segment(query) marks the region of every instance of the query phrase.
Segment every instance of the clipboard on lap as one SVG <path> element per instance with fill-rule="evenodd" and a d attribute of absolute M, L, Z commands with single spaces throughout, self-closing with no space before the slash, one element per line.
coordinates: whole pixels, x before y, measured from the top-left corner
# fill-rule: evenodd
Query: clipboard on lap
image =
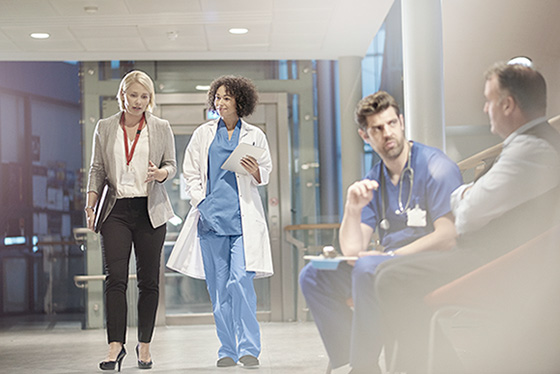
<path fill-rule="evenodd" d="M 318 269 L 325 270 L 336 270 L 340 262 L 345 261 L 354 261 L 358 260 L 359 256 L 339 256 L 332 258 L 327 258 L 321 255 L 307 255 L 302 258 L 310 261 L 313 267 Z"/>
<path fill-rule="evenodd" d="M 243 157 L 247 156 L 251 156 L 258 160 L 264 153 L 266 149 L 259 147 L 246 143 L 239 143 L 238 145 L 230 155 L 221 167 L 223 169 L 235 172 L 241 174 L 248 174 L 248 172 L 241 166 L 240 161 Z"/>

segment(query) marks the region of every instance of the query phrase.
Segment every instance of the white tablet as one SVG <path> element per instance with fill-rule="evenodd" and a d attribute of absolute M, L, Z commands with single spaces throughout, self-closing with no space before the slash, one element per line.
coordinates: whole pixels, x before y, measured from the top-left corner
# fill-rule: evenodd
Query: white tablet
<path fill-rule="evenodd" d="M 266 149 L 259 147 L 246 143 L 239 143 L 238 145 L 231 154 L 221 167 L 223 169 L 235 172 L 241 174 L 249 174 L 244 167 L 240 165 L 240 161 L 243 157 L 247 156 L 251 156 L 258 160 L 264 153 Z"/>

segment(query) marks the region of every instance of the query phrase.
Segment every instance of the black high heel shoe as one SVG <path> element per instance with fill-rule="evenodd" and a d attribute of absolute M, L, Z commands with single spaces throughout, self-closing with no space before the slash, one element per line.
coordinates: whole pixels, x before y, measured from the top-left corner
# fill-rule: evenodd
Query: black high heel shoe
<path fill-rule="evenodd" d="M 120 373 L 121 369 L 122 362 L 127 353 L 123 345 L 121 350 L 118 355 L 115 361 L 103 361 L 99 363 L 99 366 L 101 370 L 114 370 L 116 365 Z"/>
<path fill-rule="evenodd" d="M 139 355 L 139 345 L 138 343 L 136 347 L 137 361 L 138 367 L 141 369 L 151 369 L 153 365 L 153 362 L 150 358 L 150 361 L 148 362 L 140 360 Z"/>

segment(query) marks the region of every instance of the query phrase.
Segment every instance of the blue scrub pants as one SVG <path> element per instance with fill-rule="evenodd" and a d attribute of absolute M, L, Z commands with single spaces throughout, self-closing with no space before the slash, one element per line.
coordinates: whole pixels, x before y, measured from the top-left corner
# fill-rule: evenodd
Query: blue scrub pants
<path fill-rule="evenodd" d="M 261 350 L 260 337 L 260 328 L 256 316 L 257 304 L 253 281 L 255 273 L 246 271 L 243 241 L 242 235 L 232 236 L 218 236 L 213 230 L 203 233 L 199 232 L 200 242 L 207 287 L 211 299 L 218 338 L 221 343 L 218 353 L 218 358 L 230 357 L 237 362 L 239 358 L 245 355 L 259 356 Z"/>
<path fill-rule="evenodd" d="M 308 264 L 303 268 L 299 279 L 302 292 L 314 319 L 333 368 L 350 363 L 352 368 L 373 373 L 380 372 L 378 361 L 379 355 L 385 339 L 381 317 L 381 313 L 376 300 L 374 284 L 376 269 L 379 264 L 392 258 L 388 256 L 369 256 L 358 259 L 354 266 L 341 262 L 337 270 L 319 270 Z M 352 296 L 354 311 L 348 304 L 348 300 Z"/>

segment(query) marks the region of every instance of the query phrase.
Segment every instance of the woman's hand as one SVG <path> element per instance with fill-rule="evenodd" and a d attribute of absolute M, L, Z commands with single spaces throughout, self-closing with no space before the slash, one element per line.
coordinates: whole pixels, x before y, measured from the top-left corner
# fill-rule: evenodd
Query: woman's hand
<path fill-rule="evenodd" d="M 255 179 L 259 183 L 261 183 L 260 173 L 259 166 L 257 161 L 254 157 L 250 156 L 244 156 L 240 161 L 241 166 L 247 170 L 249 174 L 251 174 Z"/>
<path fill-rule="evenodd" d="M 87 226 L 87 228 L 91 230 L 92 231 L 94 231 L 95 213 L 92 207 L 86 207 L 85 210 Z"/>
<path fill-rule="evenodd" d="M 147 175 L 145 182 L 146 183 L 156 180 L 159 182 L 163 182 L 167 177 L 168 175 L 168 171 L 164 169 L 161 169 L 157 168 L 155 164 L 151 161 L 149 161 L 149 163 Z"/>

